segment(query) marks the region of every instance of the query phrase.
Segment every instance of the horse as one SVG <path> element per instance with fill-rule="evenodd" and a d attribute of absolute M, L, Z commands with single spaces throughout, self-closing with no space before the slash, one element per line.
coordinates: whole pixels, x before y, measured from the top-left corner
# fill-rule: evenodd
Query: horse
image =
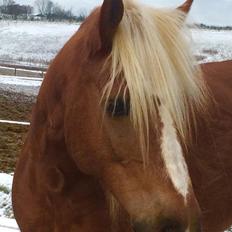
<path fill-rule="evenodd" d="M 50 66 L 45 77 L 32 113 L 30 128 L 15 170 L 12 193 L 14 214 L 21 232 L 157 232 L 220 232 L 232 225 L 232 156 L 232 102 L 231 98 L 232 82 L 232 61 L 198 65 L 190 46 L 191 41 L 185 21 L 194 0 L 188 0 L 176 9 L 158 9 L 128 0 L 104 0 L 102 6 L 95 9 L 86 19 L 75 34 L 60 51 Z"/>

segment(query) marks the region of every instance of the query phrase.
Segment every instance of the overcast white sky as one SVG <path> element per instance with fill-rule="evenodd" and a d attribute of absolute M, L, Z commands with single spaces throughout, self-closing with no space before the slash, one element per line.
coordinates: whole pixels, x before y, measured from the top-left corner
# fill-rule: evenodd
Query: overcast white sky
<path fill-rule="evenodd" d="M 191 17 L 194 21 L 208 24 L 221 25 L 232 25 L 232 0 L 194 0 L 193 7 L 191 13 Z M 85 10 L 89 11 L 96 6 L 101 4 L 104 0 L 52 0 L 58 3 L 67 9 L 72 8 L 75 13 L 80 11 Z M 175 7 L 183 3 L 186 0 L 139 0 L 137 1 L 159 7 Z M 17 2 L 28 4 L 28 3 L 33 4 L 34 0 L 14 0 Z"/>

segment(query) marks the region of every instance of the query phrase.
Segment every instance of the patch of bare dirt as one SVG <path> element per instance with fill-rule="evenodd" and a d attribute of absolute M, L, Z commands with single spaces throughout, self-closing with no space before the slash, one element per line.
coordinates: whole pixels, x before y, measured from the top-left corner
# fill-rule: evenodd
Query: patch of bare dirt
<path fill-rule="evenodd" d="M 16 125 L 0 123 L 0 172 L 4 172 L 9 173 L 14 171 L 18 155 L 19 155 L 24 140 L 29 127 L 27 126 Z M 0 119 L 4 120 L 23 121 L 29 121 L 33 105 L 35 101 L 35 96 L 27 96 L 23 94 L 19 93 L 14 93 L 1 90 L 0 93 Z"/>

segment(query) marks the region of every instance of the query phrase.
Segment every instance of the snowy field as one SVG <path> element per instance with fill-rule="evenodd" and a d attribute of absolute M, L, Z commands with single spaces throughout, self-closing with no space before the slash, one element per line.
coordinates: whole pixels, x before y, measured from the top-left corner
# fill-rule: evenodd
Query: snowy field
<path fill-rule="evenodd" d="M 63 46 L 68 39 L 78 30 L 79 24 L 58 23 L 40 22 L 28 22 L 0 21 L 0 63 L 3 61 L 13 61 L 22 64 L 36 64 L 40 65 L 49 63 L 51 59 L 53 59 L 57 53 Z M 192 29 L 192 33 L 194 42 L 193 48 L 196 55 L 203 57 L 203 62 L 215 60 L 220 61 L 218 60 L 232 59 L 232 31 L 217 31 L 196 29 Z"/>
<path fill-rule="evenodd" d="M 13 212 L 11 202 L 11 188 L 12 184 L 13 176 L 8 174 L 0 173 L 0 232 L 11 232 L 15 231 L 16 232 L 18 227 L 14 219 L 13 218 Z"/>
<path fill-rule="evenodd" d="M 11 189 L 13 176 L 8 174 L 0 173 L 0 217 L 5 217 L 12 218 L 13 216 L 11 205 Z"/>
<path fill-rule="evenodd" d="M 6 91 L 9 91 L 17 93 L 22 93 L 29 96 L 34 95 L 35 97 L 38 93 L 43 79 L 41 78 L 37 78 L 14 76 L 10 76 L 0 75 L 0 90 L 2 89 Z"/>
<path fill-rule="evenodd" d="M 196 55 L 204 57 L 203 62 L 219 61 L 232 59 L 232 31 L 222 31 L 208 30 L 198 29 L 194 29 L 193 28 L 192 33 L 193 40 L 195 44 L 193 49 Z"/>
<path fill-rule="evenodd" d="M 59 50 L 65 43 L 79 28 L 79 24 L 58 23 L 38 22 L 28 22 L 6 21 L 0 21 L 0 61 L 17 61 L 17 63 L 24 64 L 32 63 L 35 64 L 45 64 L 52 60 Z"/>

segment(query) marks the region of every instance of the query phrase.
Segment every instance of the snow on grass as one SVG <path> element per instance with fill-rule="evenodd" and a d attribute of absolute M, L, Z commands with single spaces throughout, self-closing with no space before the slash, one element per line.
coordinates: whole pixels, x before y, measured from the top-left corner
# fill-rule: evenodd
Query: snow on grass
<path fill-rule="evenodd" d="M 41 78 L 35 78 L 15 76 L 8 76 L 0 75 L 0 90 L 2 89 L 13 92 L 18 93 L 22 93 L 30 96 L 31 95 L 37 95 L 43 79 Z"/>
<path fill-rule="evenodd" d="M 9 219 L 1 217 L 0 218 L 0 231 L 3 232 L 14 232 L 19 231 L 18 228 L 16 221 L 13 219 Z"/>
<path fill-rule="evenodd" d="M 13 61 L 22 64 L 47 64 L 54 58 L 57 53 L 74 33 L 78 30 L 79 24 L 72 23 L 72 24 L 67 23 L 47 22 L 33 22 L 11 21 L 0 21 L 0 61 Z M 196 55 L 203 57 L 203 62 L 214 61 L 218 61 L 228 59 L 232 59 L 232 31 L 221 31 L 197 29 L 192 29 L 193 39 L 195 44 L 194 49 Z"/>
<path fill-rule="evenodd" d="M 204 57 L 203 62 L 219 61 L 232 59 L 232 30 L 224 31 L 209 30 L 197 29 L 193 29 L 192 32 L 193 39 L 195 43 L 194 50 L 194 51 L 196 55 Z"/>
<path fill-rule="evenodd" d="M 20 61 L 20 64 L 29 63 L 49 63 L 66 42 L 79 28 L 79 24 L 58 23 L 42 22 L 33 22 L 11 21 L 0 21 L 0 60 L 9 60 Z"/>
<path fill-rule="evenodd" d="M 12 187 L 13 175 L 8 174 L 0 173 L 0 231 L 3 232 L 8 232 L 19 231 L 18 228 L 16 221 L 13 218 L 13 212 L 11 198 L 11 191 Z"/>
<path fill-rule="evenodd" d="M 15 76 L 1 76 L 0 74 L 0 84 L 16 85 L 27 86 L 40 86 L 43 79 L 44 78 L 35 78 Z"/>
<path fill-rule="evenodd" d="M 11 190 L 12 186 L 13 176 L 8 174 L 0 173 L 0 217 L 14 218 L 13 217 L 13 213 L 11 201 Z"/>

